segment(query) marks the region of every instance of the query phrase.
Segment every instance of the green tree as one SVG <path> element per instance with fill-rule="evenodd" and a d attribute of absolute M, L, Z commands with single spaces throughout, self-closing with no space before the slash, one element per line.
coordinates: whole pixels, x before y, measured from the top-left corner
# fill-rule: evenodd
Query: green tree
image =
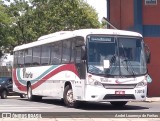
<path fill-rule="evenodd" d="M 17 45 L 18 45 L 34 41 L 36 41 L 38 37 L 42 36 L 43 35 L 52 33 L 58 31 L 68 30 L 72 30 L 86 28 L 99 28 L 100 24 L 98 20 L 98 16 L 95 10 L 85 2 L 82 0 L 29 0 L 15 0 L 8 6 L 6 6 L 8 15 L 10 15 L 10 18 L 12 18 L 12 24 L 8 29 L 10 33 L 10 34 L 7 39 L 10 44 L 11 48 Z"/>
<path fill-rule="evenodd" d="M 9 15 L 8 15 L 6 11 L 6 7 L 4 5 L 3 1 L 0 0 L 0 46 L 1 44 L 0 49 L 0 58 L 2 56 L 4 52 L 8 50 L 8 47 L 9 43 L 7 39 L 9 34 L 9 29 L 8 28 L 10 27 L 12 20 Z"/>
<path fill-rule="evenodd" d="M 32 0 L 31 3 L 33 6 L 33 8 L 36 8 L 34 12 L 33 11 L 34 20 L 32 26 L 34 26 L 33 28 L 36 33 L 35 33 L 37 36 L 38 37 L 42 35 L 52 33 L 57 31 L 66 30 L 71 30 L 83 28 L 97 28 L 101 25 L 100 24 L 98 21 L 98 17 L 94 9 L 82 0 L 58 0 L 60 1 L 54 0 Z M 39 25 L 38 27 L 36 26 Z"/>

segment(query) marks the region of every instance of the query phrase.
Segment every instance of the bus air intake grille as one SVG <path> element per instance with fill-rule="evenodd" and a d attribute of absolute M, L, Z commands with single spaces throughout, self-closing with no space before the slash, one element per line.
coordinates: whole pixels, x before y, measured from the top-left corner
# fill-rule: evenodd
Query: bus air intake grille
<path fill-rule="evenodd" d="M 137 84 L 103 84 L 104 88 L 109 89 L 134 89 L 136 85 Z"/>
<path fill-rule="evenodd" d="M 108 99 L 135 99 L 135 96 L 131 94 L 121 95 L 112 94 L 108 94 L 106 95 L 105 96 L 103 99 L 105 100 Z"/>

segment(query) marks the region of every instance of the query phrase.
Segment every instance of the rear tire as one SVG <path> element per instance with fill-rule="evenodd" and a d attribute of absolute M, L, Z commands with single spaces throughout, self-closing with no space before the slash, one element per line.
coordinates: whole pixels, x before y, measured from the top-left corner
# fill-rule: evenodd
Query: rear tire
<path fill-rule="evenodd" d="M 27 88 L 27 96 L 29 101 L 41 101 L 42 100 L 42 96 L 38 96 L 32 95 L 32 91 L 31 84 L 29 84 Z"/>
<path fill-rule="evenodd" d="M 33 101 L 32 90 L 31 85 L 30 83 L 27 87 L 27 96 L 29 101 Z"/>
<path fill-rule="evenodd" d="M 127 101 L 112 101 L 114 102 L 110 102 L 113 106 L 120 107 L 122 107 L 126 105 Z"/>
<path fill-rule="evenodd" d="M 77 101 L 73 99 L 73 91 L 71 86 L 69 85 L 67 85 L 64 90 L 63 99 L 66 106 L 73 108 L 73 107 L 77 107 L 78 106 L 78 102 Z"/>
<path fill-rule="evenodd" d="M 7 98 L 7 94 L 8 94 L 6 90 L 3 90 L 1 94 L 1 99 L 6 99 Z"/>

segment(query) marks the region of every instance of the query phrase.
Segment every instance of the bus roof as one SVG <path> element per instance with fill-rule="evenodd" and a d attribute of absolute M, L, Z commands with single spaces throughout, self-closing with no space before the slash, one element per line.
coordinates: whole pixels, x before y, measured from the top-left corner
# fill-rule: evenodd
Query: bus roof
<path fill-rule="evenodd" d="M 129 36 L 142 37 L 142 35 L 136 32 L 127 31 L 123 30 L 107 29 L 79 29 L 81 30 L 67 31 L 63 31 L 57 32 L 50 34 L 42 36 L 40 38 L 39 37 L 37 41 L 21 45 L 15 47 L 14 50 L 15 51 L 24 49 L 36 46 L 45 44 L 61 40 L 63 40 L 74 37 L 79 36 L 81 36 L 85 38 L 87 35 L 92 34 L 100 34 L 104 35 L 104 34 L 108 35 L 112 35 Z"/>

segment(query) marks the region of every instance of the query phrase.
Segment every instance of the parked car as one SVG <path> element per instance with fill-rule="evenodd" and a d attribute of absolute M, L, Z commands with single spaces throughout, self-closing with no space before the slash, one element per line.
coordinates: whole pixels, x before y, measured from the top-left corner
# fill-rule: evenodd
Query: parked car
<path fill-rule="evenodd" d="M 20 94 L 13 92 L 13 85 L 12 78 L 10 77 L 0 77 L 0 95 L 1 99 L 6 99 L 8 95 L 9 96 L 12 96 L 17 95 L 15 96 L 19 95 L 22 99 L 23 98 L 27 96 L 24 94 Z"/>

